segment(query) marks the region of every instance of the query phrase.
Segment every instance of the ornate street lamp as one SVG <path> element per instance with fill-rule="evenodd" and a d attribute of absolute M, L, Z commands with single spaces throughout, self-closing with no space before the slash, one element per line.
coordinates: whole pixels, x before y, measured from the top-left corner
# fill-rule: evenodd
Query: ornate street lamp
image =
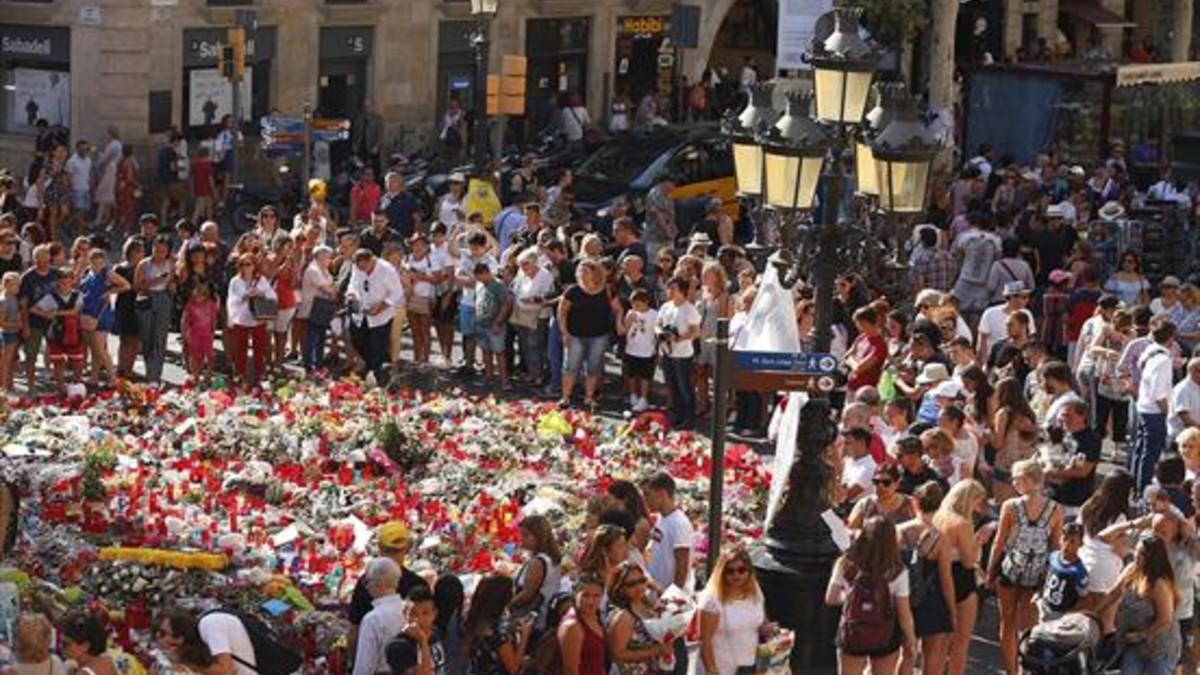
<path fill-rule="evenodd" d="M 483 176 L 486 172 L 488 138 L 487 119 L 487 85 L 489 41 L 488 36 L 490 20 L 498 14 L 499 0 L 471 0 L 471 14 L 476 18 L 476 24 L 469 37 L 473 52 L 476 69 L 474 99 L 474 162 L 476 174 Z"/>
<path fill-rule="evenodd" d="M 855 175 L 858 193 L 871 197 L 878 197 L 877 171 L 873 154 L 870 146 L 873 136 L 885 125 L 890 114 L 888 107 L 890 98 L 894 91 L 894 85 L 887 83 L 875 83 L 874 87 L 876 106 L 866 113 L 859 137 L 855 144 Z"/>
<path fill-rule="evenodd" d="M 790 212 L 798 210 L 812 210 L 818 182 L 822 174 L 825 157 L 831 144 L 828 131 L 809 118 L 811 94 L 789 93 L 786 113 L 767 134 L 762 146 L 766 176 L 764 197 L 766 206 Z"/>
<path fill-rule="evenodd" d="M 889 120 L 872 141 L 871 148 L 875 160 L 880 206 L 884 211 L 894 214 L 917 214 L 925 210 L 928 182 L 933 161 L 940 150 L 940 140 L 932 133 L 918 112 L 913 97 L 903 90 L 898 90 L 892 102 L 892 113 Z"/>
<path fill-rule="evenodd" d="M 817 118 L 822 121 L 839 125 L 860 124 L 865 109 L 873 76 L 881 55 L 859 35 L 859 14 L 856 10 L 840 8 L 832 10 L 833 30 L 825 39 L 814 39 L 813 52 L 807 59 L 812 66 Z"/>
<path fill-rule="evenodd" d="M 749 197 L 756 197 L 762 195 L 763 169 L 763 153 L 759 136 L 774 122 L 777 115 L 772 106 L 774 85 L 769 83 L 758 83 L 750 86 L 748 103 L 741 113 L 731 122 L 728 133 L 731 139 L 732 151 L 739 195 Z"/>

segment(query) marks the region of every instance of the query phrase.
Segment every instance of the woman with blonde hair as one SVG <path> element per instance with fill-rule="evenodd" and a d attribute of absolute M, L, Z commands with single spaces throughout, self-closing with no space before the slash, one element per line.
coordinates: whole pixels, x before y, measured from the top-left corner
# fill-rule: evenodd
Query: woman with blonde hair
<path fill-rule="evenodd" d="M 66 666 L 58 656 L 52 653 L 53 626 L 43 614 L 22 614 L 15 625 L 13 650 L 16 658 L 16 662 L 0 671 L 0 675 L 66 675 L 68 671 Z"/>
<path fill-rule="evenodd" d="M 1001 507 L 999 524 L 988 567 L 988 584 L 996 589 L 1000 609 L 999 626 L 1001 653 L 1007 675 L 1018 675 L 1017 643 L 1019 632 L 1031 628 L 1036 620 L 1033 596 L 1042 588 L 1051 552 L 1059 547 L 1064 511 L 1043 493 L 1043 470 L 1037 460 L 1027 459 L 1016 462 L 1012 467 L 1013 486 L 1018 495 L 1004 502 Z"/>
<path fill-rule="evenodd" d="M 955 604 L 955 627 L 949 648 L 948 671 L 951 675 L 961 675 L 965 672 L 969 646 L 979 611 L 979 595 L 977 591 L 976 568 L 980 560 L 981 541 L 985 542 L 992 531 L 990 527 L 981 528 L 977 533 L 974 524 L 974 515 L 987 498 L 986 489 L 974 479 L 957 482 L 947 493 L 933 518 L 932 522 L 950 548 L 951 571 Z"/>
<path fill-rule="evenodd" d="M 523 519 L 518 526 L 521 538 L 521 546 L 530 556 L 518 573 L 515 580 L 515 593 L 509 604 L 510 612 L 517 617 L 537 612 L 538 621 L 534 628 L 539 631 L 544 628 L 548 612 L 544 611 L 552 597 L 560 588 L 562 556 L 551 525 L 545 516 L 531 515 Z"/>
<path fill-rule="evenodd" d="M 766 621 L 763 595 L 759 587 L 748 551 L 740 545 L 722 553 L 699 600 L 699 665 L 707 675 L 732 675 L 754 666 L 758 641 L 772 627 Z"/>
<path fill-rule="evenodd" d="M 1185 464 L 1186 481 L 1195 484 L 1200 481 L 1200 429 L 1189 427 L 1179 433 L 1175 440 Z"/>

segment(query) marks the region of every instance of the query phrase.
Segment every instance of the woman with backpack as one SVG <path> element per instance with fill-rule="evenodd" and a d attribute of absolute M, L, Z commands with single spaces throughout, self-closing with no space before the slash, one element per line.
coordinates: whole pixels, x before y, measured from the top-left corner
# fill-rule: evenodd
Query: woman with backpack
<path fill-rule="evenodd" d="M 1032 627 L 1036 620 L 1032 598 L 1042 587 L 1050 555 L 1059 545 L 1063 519 L 1062 508 L 1043 494 L 1043 470 L 1036 460 L 1021 460 L 1013 465 L 1013 486 L 1019 496 L 1006 500 L 1001 507 L 999 525 L 988 566 L 988 584 L 996 590 L 1000 608 L 999 627 L 1001 650 L 1007 675 L 1019 675 L 1017 654 L 1019 633 Z"/>
<path fill-rule="evenodd" d="M 171 662 L 170 670 L 162 671 L 167 675 L 184 675 L 206 673 L 215 665 L 215 659 L 209 647 L 200 636 L 197 619 L 190 610 L 170 609 L 159 616 L 155 625 L 155 637 L 157 645 L 161 651 Z"/>
<path fill-rule="evenodd" d="M 562 557 L 550 523 L 546 517 L 539 515 L 529 515 L 517 525 L 521 536 L 521 545 L 529 557 L 518 573 L 515 582 L 515 593 L 509 604 L 509 611 L 515 618 L 534 614 L 537 618 L 534 623 L 534 632 L 541 632 L 546 626 L 547 610 L 550 600 L 560 589 Z"/>
<path fill-rule="evenodd" d="M 945 671 L 949 647 L 954 631 L 957 611 L 952 570 L 952 545 L 934 525 L 933 519 L 943 500 L 944 491 L 937 482 L 931 481 L 920 486 L 915 490 L 911 500 L 917 515 L 897 528 L 904 560 L 910 575 L 910 600 L 914 621 L 914 632 L 920 643 L 924 675 L 942 675 Z"/>
<path fill-rule="evenodd" d="M 913 615 L 909 604 L 910 584 L 909 574 L 900 556 L 896 531 L 892 523 L 880 516 L 866 519 L 861 532 L 844 555 L 836 561 L 826 592 L 827 605 L 843 607 L 837 635 L 839 675 L 861 675 L 869 664 L 872 675 L 894 675 L 898 670 L 900 650 L 903 646 L 907 662 L 915 658 L 916 648 Z"/>

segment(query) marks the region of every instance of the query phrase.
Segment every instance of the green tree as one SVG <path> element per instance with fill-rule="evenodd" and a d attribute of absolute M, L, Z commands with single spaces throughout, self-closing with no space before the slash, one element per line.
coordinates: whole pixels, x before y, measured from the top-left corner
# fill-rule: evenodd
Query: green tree
<path fill-rule="evenodd" d="M 848 0 L 847 6 L 858 8 L 863 12 L 862 23 L 876 40 L 885 47 L 895 49 L 900 47 L 906 39 L 910 38 L 927 25 L 929 18 L 929 8 L 927 0 Z"/>

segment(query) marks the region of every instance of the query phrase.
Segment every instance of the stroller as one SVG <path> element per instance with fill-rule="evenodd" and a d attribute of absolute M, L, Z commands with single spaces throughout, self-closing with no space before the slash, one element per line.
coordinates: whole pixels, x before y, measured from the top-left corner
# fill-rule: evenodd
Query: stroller
<path fill-rule="evenodd" d="M 1102 639 L 1102 630 L 1099 620 L 1090 614 L 1072 612 L 1055 619 L 1040 623 L 1020 636 L 1019 659 L 1022 672 L 1031 675 L 1096 675 L 1104 671 L 1104 664 L 1098 654 Z"/>

